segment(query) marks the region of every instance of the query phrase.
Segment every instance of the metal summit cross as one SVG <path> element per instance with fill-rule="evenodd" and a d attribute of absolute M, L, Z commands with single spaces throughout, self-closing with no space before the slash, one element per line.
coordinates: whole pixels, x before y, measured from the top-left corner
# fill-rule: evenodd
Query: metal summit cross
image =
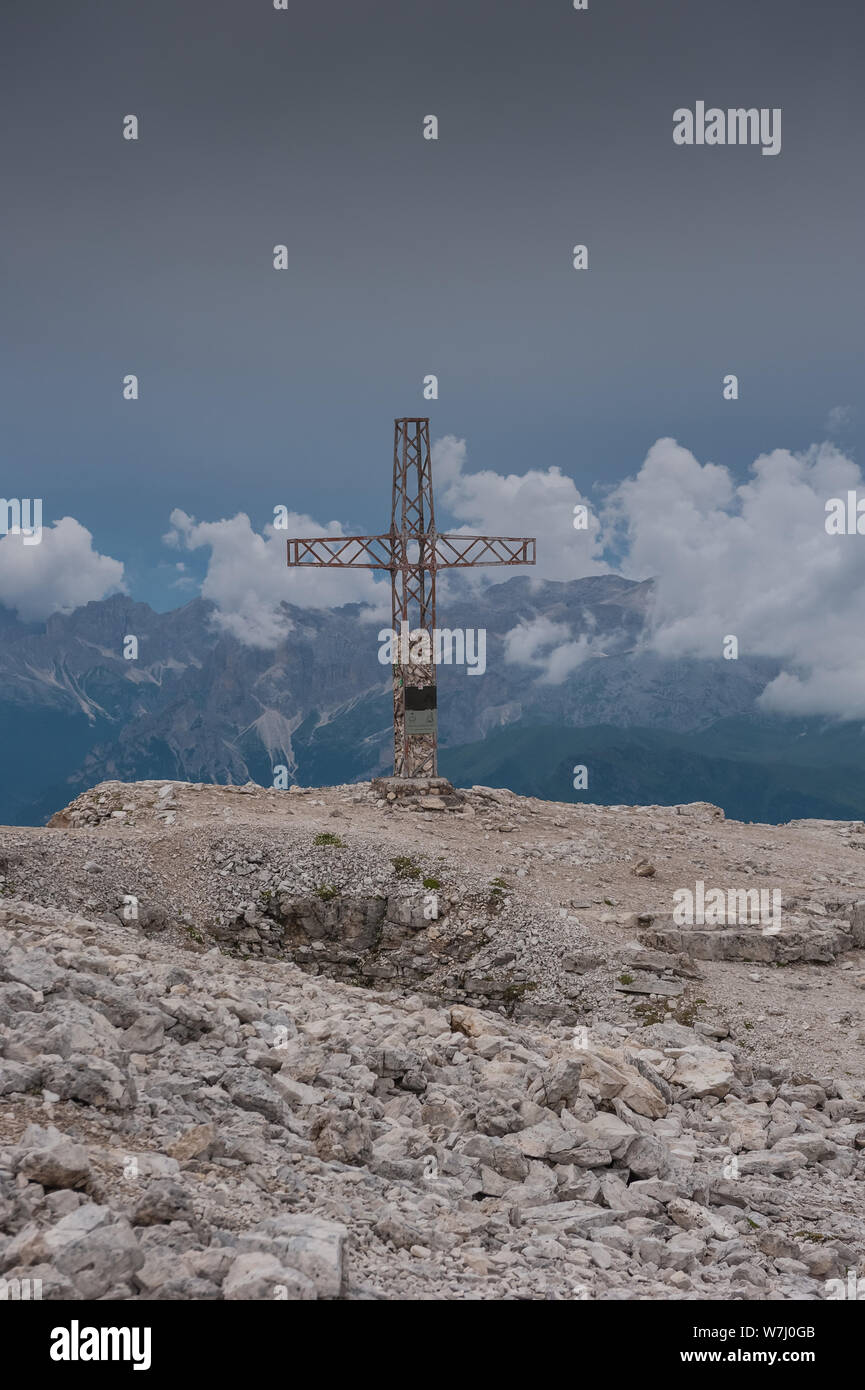
<path fill-rule="evenodd" d="M 436 576 L 439 570 L 460 567 L 535 564 L 535 538 L 526 538 L 438 534 L 435 528 L 428 417 L 395 419 L 392 519 L 389 535 L 288 539 L 287 565 L 389 570 L 391 578 L 393 631 L 400 636 L 409 628 L 411 635 L 408 662 L 402 640 L 398 644 L 398 660 L 393 661 L 394 777 L 401 778 L 437 777 L 436 676 L 435 672 Z M 413 659 L 412 651 L 421 653 L 421 660 Z M 423 640 L 422 633 L 428 633 L 428 646 Z M 433 657 L 424 663 L 423 653 Z"/>

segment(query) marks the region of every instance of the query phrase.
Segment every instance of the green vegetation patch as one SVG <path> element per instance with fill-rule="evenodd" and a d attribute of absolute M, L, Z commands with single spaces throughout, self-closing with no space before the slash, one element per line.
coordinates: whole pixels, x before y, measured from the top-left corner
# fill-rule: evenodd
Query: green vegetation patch
<path fill-rule="evenodd" d="M 391 861 L 395 875 L 398 879 L 418 879 L 421 875 L 421 870 L 409 856 L 396 856 Z"/>

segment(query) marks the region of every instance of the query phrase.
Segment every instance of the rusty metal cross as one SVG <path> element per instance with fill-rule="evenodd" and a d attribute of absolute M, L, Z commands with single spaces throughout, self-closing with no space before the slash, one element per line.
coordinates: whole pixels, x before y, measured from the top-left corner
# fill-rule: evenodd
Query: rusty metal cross
<path fill-rule="evenodd" d="M 412 634 L 428 633 L 428 643 L 412 644 L 415 651 L 433 655 L 431 661 L 405 660 L 404 644 L 398 644 L 399 659 L 393 660 L 394 776 L 400 778 L 437 777 L 436 650 L 436 577 L 438 570 L 462 567 L 535 564 L 535 538 L 439 534 L 435 527 L 428 417 L 395 419 L 391 532 L 385 535 L 288 539 L 287 565 L 389 570 L 391 578 L 393 631 L 400 635 L 407 627 Z"/>

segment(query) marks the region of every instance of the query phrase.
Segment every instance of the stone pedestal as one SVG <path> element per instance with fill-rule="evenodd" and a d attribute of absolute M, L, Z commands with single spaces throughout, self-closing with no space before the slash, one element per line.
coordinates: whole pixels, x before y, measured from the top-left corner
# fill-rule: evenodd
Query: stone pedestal
<path fill-rule="evenodd" d="M 385 777 L 372 779 L 370 786 L 372 797 L 378 802 L 383 802 L 396 810 L 402 809 L 440 811 L 461 809 L 465 801 L 464 793 L 454 788 L 447 779 L 438 776 L 413 778 Z"/>

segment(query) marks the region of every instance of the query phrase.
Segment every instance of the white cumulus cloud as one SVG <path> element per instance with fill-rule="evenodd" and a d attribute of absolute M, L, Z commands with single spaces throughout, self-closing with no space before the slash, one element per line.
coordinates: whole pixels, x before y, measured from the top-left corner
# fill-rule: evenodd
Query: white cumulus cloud
<path fill-rule="evenodd" d="M 507 662 L 534 667 L 538 670 L 540 683 L 561 684 L 578 666 L 591 657 L 603 654 L 592 649 L 592 634 L 581 633 L 575 641 L 568 625 L 541 616 L 520 623 L 506 634 L 504 642 L 504 655 Z"/>
<path fill-rule="evenodd" d="M 370 620 L 390 613 L 389 594 L 372 578 L 376 572 L 362 569 L 324 570 L 315 567 L 288 568 L 285 542 L 288 537 L 338 536 L 344 534 L 338 523 L 332 521 L 324 527 L 298 512 L 288 514 L 287 529 L 276 529 L 269 523 L 261 534 L 254 530 L 246 513 L 214 522 L 199 522 L 177 508 L 170 515 L 171 529 L 163 539 L 167 544 L 189 550 L 207 547 L 211 551 L 201 594 L 216 603 L 216 624 L 248 645 L 267 649 L 281 643 L 292 625 L 281 605 L 286 602 L 310 608 L 334 607 L 351 602 L 362 602 L 371 606 Z"/>
<path fill-rule="evenodd" d="M 851 718 L 865 715 L 865 630 L 861 618 L 865 601 L 865 536 L 828 536 L 825 527 L 827 501 L 864 485 L 859 467 L 831 444 L 820 444 L 798 455 L 782 448 L 756 458 L 746 482 L 737 485 L 727 468 L 699 461 L 671 438 L 654 443 L 637 475 L 621 483 L 610 497 L 605 515 L 608 541 L 616 537 L 623 556 L 622 572 L 640 579 L 654 577 L 656 584 L 650 644 L 662 654 L 720 658 L 724 636 L 737 636 L 740 656 L 757 655 L 779 659 L 785 671 L 765 689 L 760 702 L 767 711 L 791 714 L 825 714 Z"/>
<path fill-rule="evenodd" d="M 452 534 L 480 534 L 537 537 L 537 564 L 528 570 L 520 567 L 510 572 L 496 568 L 475 571 L 472 577 L 498 583 L 512 574 L 526 574 L 540 579 L 568 580 L 609 571 L 602 557 L 601 528 L 599 519 L 574 482 L 554 464 L 544 469 L 532 468 L 522 474 L 499 474 L 490 469 L 466 473 L 467 451 L 465 440 L 446 435 L 431 446 L 437 527 Z M 588 508 L 587 529 L 574 528 L 574 507 L 582 504 Z M 456 519 L 456 526 L 442 519 L 442 512 Z"/>
<path fill-rule="evenodd" d="M 25 621 L 41 621 L 54 612 L 69 612 L 93 600 L 99 600 L 112 592 L 125 589 L 123 563 L 93 549 L 93 535 L 74 518 L 67 516 L 42 529 L 40 543 L 27 545 L 22 534 L 9 533 L 0 537 L 0 603 L 13 610 Z"/>

